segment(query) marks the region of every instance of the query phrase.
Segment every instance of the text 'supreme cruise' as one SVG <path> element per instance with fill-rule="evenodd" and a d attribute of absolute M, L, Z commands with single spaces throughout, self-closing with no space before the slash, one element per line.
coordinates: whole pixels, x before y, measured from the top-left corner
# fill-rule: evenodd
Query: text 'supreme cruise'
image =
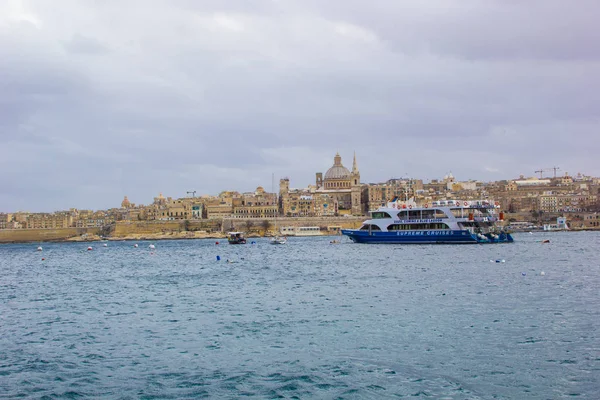
<path fill-rule="evenodd" d="M 485 200 L 448 200 L 435 202 L 418 207 L 413 203 L 407 203 L 391 202 L 375 211 L 371 211 L 371 219 L 365 221 L 359 229 L 343 230 L 341 232 L 355 242 L 360 243 L 426 244 L 465 244 L 488 243 L 502 243 L 513 242 L 512 236 L 496 224 L 503 219 L 503 212 L 498 212 L 499 204 Z"/>

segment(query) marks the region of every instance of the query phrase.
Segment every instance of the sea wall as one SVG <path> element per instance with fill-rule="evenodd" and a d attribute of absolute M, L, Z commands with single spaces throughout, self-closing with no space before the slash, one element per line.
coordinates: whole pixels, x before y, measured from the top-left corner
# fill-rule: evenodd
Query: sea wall
<path fill-rule="evenodd" d="M 4 229 L 0 230 L 0 243 L 27 242 L 60 241 L 61 241 L 73 238 L 80 238 L 84 235 L 91 236 L 99 235 L 99 228 L 58 228 L 56 229 Z"/>
<path fill-rule="evenodd" d="M 332 232 L 339 228 L 346 229 L 358 228 L 367 217 L 283 217 L 277 219 L 277 224 L 278 228 L 284 227 L 319 226 L 322 233 Z M 251 225 L 251 230 L 261 230 L 263 227 L 264 220 L 260 219 L 251 219 L 227 218 L 222 221 L 222 226 L 224 231 L 231 230 L 235 230 L 248 231 L 248 220 Z M 269 219 L 269 230 L 274 230 L 274 220 Z"/>
<path fill-rule="evenodd" d="M 248 234 L 258 235 L 271 234 L 275 232 L 275 222 L 272 218 L 267 220 L 259 219 L 225 218 L 226 219 L 178 221 L 120 221 L 115 224 L 108 234 L 111 238 L 158 238 L 202 237 L 203 233 L 209 236 L 213 234 L 220 236 L 225 232 L 232 230 L 244 231 Z M 100 239 L 100 228 L 65 228 L 61 229 L 22 229 L 0 230 L 0 243 L 23 242 L 62 241 L 69 240 L 93 240 Z M 364 221 L 365 217 L 283 217 L 277 219 L 277 228 L 283 227 L 318 226 L 323 234 L 334 233 L 339 229 L 356 228 Z"/>
<path fill-rule="evenodd" d="M 134 235 L 143 235 L 162 234 L 174 232 L 193 231 L 205 231 L 209 232 L 213 231 L 220 230 L 220 220 L 192 220 L 187 222 L 183 221 L 121 221 L 117 222 L 111 235 L 113 237 L 124 237 Z"/>

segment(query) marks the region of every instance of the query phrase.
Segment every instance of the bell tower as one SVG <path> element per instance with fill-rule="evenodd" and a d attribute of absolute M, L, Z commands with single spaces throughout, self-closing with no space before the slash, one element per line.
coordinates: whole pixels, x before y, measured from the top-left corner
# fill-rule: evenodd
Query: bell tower
<path fill-rule="evenodd" d="M 352 215 L 358 215 L 362 214 L 362 210 L 361 197 L 362 193 L 360 179 L 360 173 L 357 166 L 356 154 L 354 151 L 354 155 L 352 171 L 350 176 L 351 180 L 351 193 Z"/>

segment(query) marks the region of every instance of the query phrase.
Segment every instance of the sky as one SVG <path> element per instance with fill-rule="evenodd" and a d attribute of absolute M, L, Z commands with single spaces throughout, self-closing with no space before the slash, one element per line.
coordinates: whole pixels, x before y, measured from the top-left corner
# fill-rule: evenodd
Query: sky
<path fill-rule="evenodd" d="M 259 185 L 270 191 L 274 178 L 289 177 L 292 188 L 314 184 L 316 172 L 327 172 L 337 151 L 348 169 L 355 151 L 362 182 L 382 182 L 392 178 L 439 179 L 450 172 L 459 180 L 491 181 L 538 175 L 533 171 L 560 167 L 557 173 L 600 175 L 600 138 L 600 31 L 596 23 L 600 8 L 598 0 L 370 0 L 106 0 L 0 1 L 0 212 L 117 208 L 126 194 L 133 203 L 149 204 L 159 193 L 176 198 L 192 192 L 215 195 L 224 190 L 253 191 Z"/>

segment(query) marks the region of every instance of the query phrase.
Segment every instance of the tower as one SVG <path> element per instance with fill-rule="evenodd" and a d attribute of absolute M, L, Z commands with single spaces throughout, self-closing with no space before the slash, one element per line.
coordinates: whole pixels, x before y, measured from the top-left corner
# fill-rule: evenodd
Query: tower
<path fill-rule="evenodd" d="M 279 194 L 280 196 L 287 195 L 289 191 L 289 178 L 282 178 L 284 179 L 280 179 L 279 190 Z"/>
<path fill-rule="evenodd" d="M 323 174 L 321 172 L 317 172 L 319 173 L 316 173 L 316 179 L 315 184 L 316 182 L 316 187 L 318 188 L 322 187 L 323 183 Z"/>
<path fill-rule="evenodd" d="M 356 153 L 354 153 L 353 165 L 351 175 L 351 194 L 352 214 L 357 215 L 362 214 L 361 195 L 360 173 L 357 166 Z"/>

